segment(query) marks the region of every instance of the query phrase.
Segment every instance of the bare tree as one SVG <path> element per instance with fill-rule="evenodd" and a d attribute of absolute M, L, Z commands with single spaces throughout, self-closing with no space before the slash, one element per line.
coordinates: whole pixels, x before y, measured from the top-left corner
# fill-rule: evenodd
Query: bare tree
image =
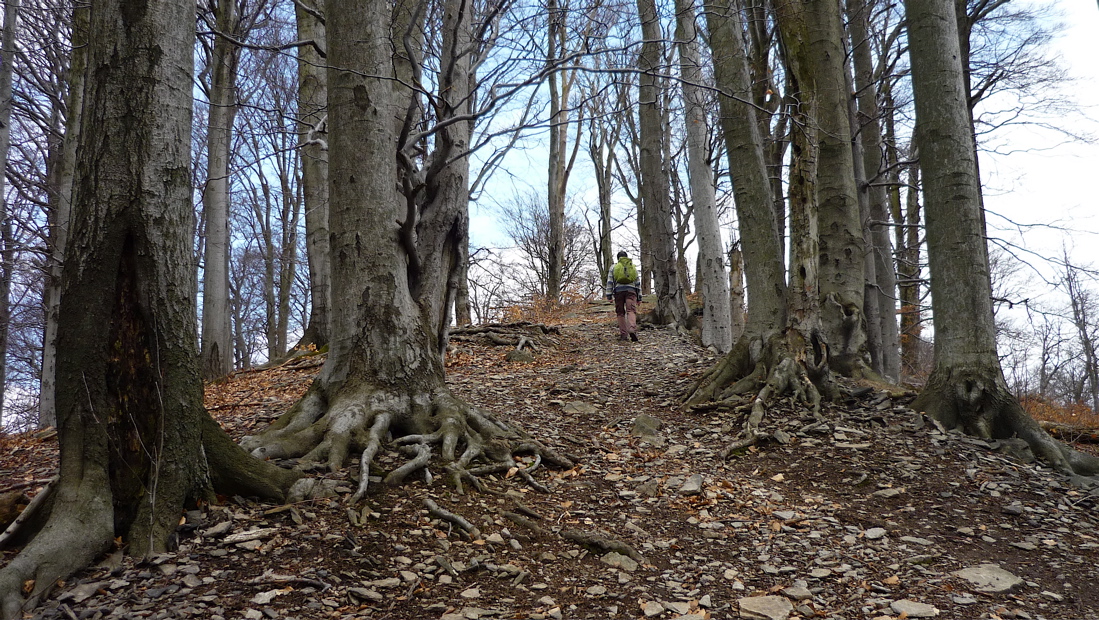
<path fill-rule="evenodd" d="M 460 0 L 444 2 L 439 19 L 429 25 L 442 38 L 432 47 L 429 37 L 404 36 L 405 57 L 394 60 L 391 4 L 382 0 L 365 3 L 335 0 L 327 5 L 330 143 L 330 225 L 332 230 L 333 296 L 330 352 L 324 367 L 304 398 L 261 434 L 245 442 L 256 454 L 301 456 L 304 460 L 326 462 L 330 468 L 342 467 L 351 450 L 361 451 L 359 487 L 351 500 L 358 502 L 367 492 L 371 464 L 387 434 L 396 436 L 417 456 L 386 477 L 393 484 L 426 465 L 435 446 L 439 446 L 454 485 L 479 484 L 470 466 L 476 458 L 511 467 L 513 451 L 530 450 L 555 463 L 569 462 L 516 429 L 454 397 L 445 386 L 443 363 L 458 264 L 466 258 L 463 240 L 468 233 L 468 161 L 470 104 L 474 86 L 470 72 L 480 59 L 475 41 L 485 41 L 484 31 L 474 32 L 473 6 Z M 438 49 L 432 82 L 422 78 L 421 51 Z M 408 70 L 419 90 L 411 97 L 391 77 Z M 420 96 L 427 101 L 434 127 L 421 134 Z M 421 30 L 428 25 L 416 18 L 407 23 Z M 481 27 L 490 29 L 495 5 Z M 393 185 L 394 178 L 400 179 L 400 193 Z M 392 119 L 404 119 L 399 128 Z"/>
<path fill-rule="evenodd" d="M 653 315 L 655 322 L 684 324 L 688 315 L 684 291 L 679 277 L 669 201 L 664 138 L 667 133 L 660 102 L 663 83 L 660 74 L 663 55 L 663 37 L 655 0 L 636 0 L 643 40 L 638 58 L 638 74 L 639 161 L 640 167 L 639 190 L 645 226 L 651 232 L 650 261 L 649 266 L 654 276 L 656 306 Z"/>
<path fill-rule="evenodd" d="M 678 0 L 677 5 L 677 41 L 680 57 L 681 84 L 686 128 L 688 174 L 699 245 L 699 285 L 703 299 L 702 342 L 704 346 L 713 346 L 720 353 L 728 352 L 733 344 L 728 277 L 726 273 L 717 209 L 712 165 L 709 160 L 707 111 L 697 29 L 695 24 L 696 8 L 692 0 Z"/>
<path fill-rule="evenodd" d="M 210 496 L 214 490 L 282 499 L 290 484 L 300 476 L 255 459 L 238 448 L 203 409 L 196 343 L 189 141 L 194 34 L 193 3 L 153 0 L 136 13 L 117 1 L 102 0 L 91 5 L 88 48 L 86 106 L 75 184 L 71 251 L 64 264 L 58 332 L 57 394 L 60 458 L 59 479 L 46 490 L 48 499 L 26 517 L 36 535 L 0 573 L 0 610 L 6 619 L 19 617 L 56 583 L 89 563 L 119 536 L 132 554 L 146 557 L 166 550 L 185 502 Z"/>
<path fill-rule="evenodd" d="M 1099 304 L 1092 292 L 1085 287 L 1082 281 L 1082 270 L 1070 264 L 1066 251 L 1065 262 L 1064 286 L 1068 294 L 1071 313 L 1071 320 L 1077 335 L 1079 350 L 1083 356 L 1084 374 L 1088 387 L 1088 394 L 1092 410 L 1099 413 L 1099 322 L 1095 319 L 1099 311 Z"/>
<path fill-rule="evenodd" d="M 916 111 L 916 136 L 923 172 L 935 332 L 935 365 L 927 384 L 912 405 L 950 427 L 985 437 L 1005 437 L 1016 435 L 1025 440 L 1034 452 L 1060 471 L 1082 475 L 1099 474 L 1099 459 L 1076 451 L 1050 438 L 1023 409 L 1007 388 L 997 354 L 990 293 L 991 283 L 980 201 L 976 163 L 954 9 L 949 0 L 906 0 Z"/>

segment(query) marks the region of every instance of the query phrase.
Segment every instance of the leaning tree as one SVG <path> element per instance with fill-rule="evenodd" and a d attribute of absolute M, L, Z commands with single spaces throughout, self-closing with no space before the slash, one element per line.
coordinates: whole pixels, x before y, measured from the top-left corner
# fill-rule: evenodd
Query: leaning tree
<path fill-rule="evenodd" d="M 193 211 L 191 202 L 190 153 L 194 27 L 194 4 L 181 0 L 151 0 L 139 11 L 119 0 L 94 0 L 90 6 L 90 31 L 97 35 L 88 39 L 84 119 L 75 178 L 71 233 L 62 274 L 56 385 L 60 456 L 59 476 L 20 520 L 34 537 L 0 574 L 0 602 L 4 618 L 15 618 L 60 580 L 86 565 L 120 537 L 131 553 L 142 556 L 165 551 L 184 506 L 219 492 L 282 499 L 299 475 L 250 457 L 229 438 L 203 409 L 196 343 L 195 272 L 192 254 Z"/>
<path fill-rule="evenodd" d="M 329 162 L 332 287 L 330 350 L 324 367 L 304 397 L 262 433 L 243 442 L 257 456 L 289 456 L 341 468 L 351 451 L 361 451 L 360 481 L 352 502 L 366 494 L 370 465 L 390 433 L 413 457 L 386 477 L 393 484 L 427 464 L 437 445 L 455 486 L 478 485 L 474 461 L 488 461 L 486 468 L 514 467 L 512 454 L 527 450 L 562 466 L 570 463 L 520 431 L 452 395 L 445 384 L 443 358 L 458 270 L 468 233 L 468 153 L 476 46 L 494 27 L 491 17 L 480 22 L 484 32 L 473 30 L 473 4 L 455 0 L 443 3 L 435 91 L 429 91 L 423 69 L 424 38 L 413 34 L 425 25 L 412 21 L 398 32 L 390 32 L 392 10 L 387 0 L 332 0 L 328 5 Z M 436 123 L 431 132 L 417 133 L 426 108 Z M 518 473 L 533 483 L 527 470 Z M 402 41 L 394 55 L 393 41 Z"/>
<path fill-rule="evenodd" d="M 986 438 L 1020 437 L 1035 453 L 1061 472 L 1085 476 L 1099 474 L 1099 459 L 1079 452 L 1051 438 L 1022 408 L 1005 383 L 997 352 L 990 292 L 990 275 L 980 201 L 978 176 L 953 3 L 948 0 L 905 0 L 916 111 L 916 139 L 924 181 L 926 231 L 934 324 L 934 367 L 926 385 L 912 406 L 947 426 Z"/>

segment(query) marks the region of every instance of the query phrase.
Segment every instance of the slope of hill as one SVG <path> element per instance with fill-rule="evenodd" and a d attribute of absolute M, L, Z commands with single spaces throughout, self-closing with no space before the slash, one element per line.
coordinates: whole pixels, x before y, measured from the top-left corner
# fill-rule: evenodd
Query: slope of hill
<path fill-rule="evenodd" d="M 1099 618 L 1099 522 L 1096 495 L 1074 488 L 1047 469 L 1015 461 L 976 439 L 944 433 L 886 393 L 874 392 L 827 406 L 823 424 L 798 405 L 784 402 L 769 413 L 764 428 L 778 438 L 722 462 L 715 456 L 742 424 L 742 411 L 687 412 L 677 405 L 682 391 L 715 357 L 668 329 L 645 329 L 639 343 L 618 343 L 605 305 L 539 338 L 534 362 L 505 361 L 508 349 L 477 339 L 456 342 L 448 377 L 456 393 L 578 459 L 569 471 L 537 470 L 533 476 L 551 492 L 533 490 L 508 471 L 485 478 L 486 492 L 456 495 L 438 470 L 393 489 L 377 483 L 362 506 L 346 505 L 359 473 L 356 466 L 334 473 L 313 470 L 330 488 L 330 498 L 277 507 L 234 497 L 187 513 L 180 526 L 178 551 L 140 563 L 116 553 L 57 589 L 34 618 L 332 618 L 336 619 L 641 618 Z M 237 375 L 208 389 L 208 407 L 237 436 L 255 432 L 290 405 L 320 366 L 311 357 L 289 365 Z M 51 441 L 8 437 L 0 468 L 0 490 L 39 483 L 51 469 Z M 393 450 L 380 459 L 382 467 L 394 467 L 404 458 Z"/>

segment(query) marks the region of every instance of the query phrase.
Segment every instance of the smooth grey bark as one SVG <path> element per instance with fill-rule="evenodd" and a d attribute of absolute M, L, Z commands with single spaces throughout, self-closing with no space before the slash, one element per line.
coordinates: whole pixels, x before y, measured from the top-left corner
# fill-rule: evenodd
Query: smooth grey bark
<path fill-rule="evenodd" d="M 813 270 L 817 266 L 813 244 L 811 197 L 819 177 L 813 170 L 815 148 L 813 131 L 805 132 L 796 148 L 807 150 L 804 156 L 796 158 L 801 167 L 794 178 L 798 186 L 797 204 L 806 208 L 792 214 L 793 259 L 808 264 L 794 264 L 789 289 L 786 285 L 782 250 L 760 132 L 751 97 L 752 84 L 741 38 L 743 29 L 740 13 L 724 0 L 706 5 L 708 21 L 715 64 L 715 81 L 720 93 L 719 99 L 743 247 L 749 307 L 745 332 L 728 355 L 690 387 L 686 401 L 691 406 L 710 407 L 709 401 L 723 401 L 749 393 L 755 393 L 750 412 L 738 437 L 721 451 L 723 457 L 757 442 L 763 435 L 757 430 L 772 399 L 787 393 L 808 404 L 816 414 L 822 397 L 833 398 L 836 392 L 828 367 L 828 358 L 820 337 Z"/>
<path fill-rule="evenodd" d="M 443 361 L 457 272 L 468 235 L 468 161 L 471 73 L 474 62 L 471 5 L 460 0 L 443 4 L 438 81 L 433 103 L 439 125 L 435 128 L 433 149 L 420 170 L 412 153 L 422 142 L 411 132 L 418 118 L 416 101 L 392 78 L 399 70 L 418 77 L 415 48 L 403 59 L 394 59 L 391 6 L 386 0 L 331 0 L 327 6 L 330 149 L 329 181 L 332 271 L 331 345 L 326 363 L 304 398 L 261 434 L 242 442 L 257 455 L 299 457 L 341 468 L 351 451 L 361 451 L 359 486 L 351 501 L 358 502 L 368 491 L 370 466 L 388 433 L 418 455 L 388 475 L 386 481 L 395 484 L 425 465 L 438 444 L 455 486 L 479 483 L 467 467 L 477 458 L 512 466 L 511 450 L 532 449 L 554 463 L 567 463 L 518 431 L 452 396 L 445 385 Z M 395 187 L 394 178 L 401 179 L 401 192 Z M 400 131 L 393 119 L 404 119 Z M 395 160 L 402 169 L 395 175 Z"/>
<path fill-rule="evenodd" d="M 782 329 L 786 322 L 786 286 L 781 241 L 775 226 L 770 182 L 762 148 L 762 141 L 755 109 L 752 105 L 752 82 L 741 34 L 743 26 L 742 18 L 728 0 L 715 0 L 704 4 L 713 56 L 722 60 L 714 65 L 714 73 L 718 94 L 723 135 L 725 140 L 733 186 L 748 292 L 747 317 L 745 332 L 747 336 L 759 338 Z"/>
<path fill-rule="evenodd" d="M 728 252 L 729 272 L 729 280 L 731 319 L 731 332 L 735 342 L 743 336 L 745 329 L 745 315 L 744 266 L 743 255 L 738 243 L 732 243 Z"/>
<path fill-rule="evenodd" d="M 54 190 L 51 194 L 51 209 L 48 217 L 49 231 L 49 252 L 46 284 L 43 295 L 46 322 L 43 337 L 43 352 L 39 399 L 39 423 L 41 427 L 56 426 L 57 414 L 55 393 L 57 353 L 57 327 L 60 298 L 61 273 L 67 244 L 78 145 L 80 138 L 87 52 L 89 10 L 86 4 L 77 2 L 72 11 L 71 44 L 66 103 L 65 131 L 55 175 Z"/>
<path fill-rule="evenodd" d="M 890 381 L 898 381 L 900 376 L 900 340 L 897 320 L 896 279 L 889 223 L 890 212 L 885 175 L 886 171 L 878 96 L 878 79 L 875 73 L 869 30 L 870 7 L 865 0 L 848 0 L 847 9 L 857 108 L 857 121 L 853 126 L 858 144 L 861 148 L 861 162 L 864 175 L 859 187 L 860 201 L 866 202 L 868 219 L 866 223 L 870 255 L 874 277 L 867 292 L 864 304 L 876 304 L 880 337 L 880 372 Z"/>
<path fill-rule="evenodd" d="M 229 302 L 229 273 L 230 239 L 229 194 L 232 133 L 236 109 L 236 76 L 240 50 L 227 37 L 215 35 L 210 56 L 209 112 L 207 140 L 207 177 L 202 196 L 205 219 L 205 255 L 204 259 L 201 347 L 203 376 L 206 380 L 222 376 L 232 371 L 234 362 Z M 215 8 L 216 29 L 222 33 L 234 33 L 238 20 L 236 0 L 219 0 Z"/>
<path fill-rule="evenodd" d="M 905 0 L 916 110 L 916 139 L 923 171 L 928 255 L 931 280 L 935 346 L 934 369 L 912 407 L 942 422 L 945 426 L 988 438 L 1020 437 L 1027 442 L 1035 454 L 1060 471 L 1070 474 L 1091 475 L 1099 474 L 1099 459 L 1076 451 L 1052 439 L 1021 407 L 1006 385 L 996 349 L 995 328 L 990 296 L 991 284 L 981 210 L 978 178 L 954 9 L 951 0 Z"/>
<path fill-rule="evenodd" d="M 306 229 L 306 251 L 310 281 L 310 316 L 302 337 L 294 347 L 322 347 L 329 342 L 329 314 L 331 291 L 328 213 L 329 205 L 328 182 L 327 117 L 327 73 L 320 55 L 313 46 L 300 46 L 298 50 L 298 70 L 299 148 L 301 159 L 301 181 Z M 313 14 L 321 8 L 318 3 L 301 0 L 295 6 L 298 40 L 312 40 L 323 49 L 326 41 L 325 24 Z"/>
<path fill-rule="evenodd" d="M 656 306 L 651 315 L 656 323 L 684 325 L 688 317 L 685 294 L 679 276 L 667 180 L 665 169 L 664 142 L 666 126 L 662 112 L 660 71 L 663 41 L 655 0 L 636 0 L 643 38 L 638 59 L 638 113 L 640 177 L 638 181 L 645 226 L 649 234 L 649 267 L 652 271 Z"/>
<path fill-rule="evenodd" d="M 550 101 L 547 201 L 549 217 L 546 290 L 547 301 L 554 304 L 560 301 L 565 250 L 565 199 L 570 167 L 567 162 L 568 115 L 566 109 L 574 77 L 553 70 L 547 77 Z M 556 0 L 547 0 L 547 65 L 551 66 L 561 62 L 559 55 L 565 54 L 567 8 L 561 7 Z"/>
<path fill-rule="evenodd" d="M 775 3 L 776 17 L 782 37 L 786 60 L 798 82 L 802 103 L 811 102 L 811 109 L 806 112 L 808 124 L 815 125 L 818 154 L 816 186 L 818 209 L 820 265 L 819 272 L 821 327 L 829 348 L 829 366 L 845 376 L 859 376 L 865 368 L 866 344 L 865 320 L 862 313 L 864 293 L 864 247 L 855 181 L 844 60 L 843 37 L 839 4 L 830 0 L 811 0 L 805 3 L 782 0 Z"/>
<path fill-rule="evenodd" d="M 133 555 L 146 556 L 166 550 L 185 501 L 211 497 L 214 490 L 281 498 L 291 482 L 300 476 L 254 459 L 235 446 L 203 409 L 196 343 L 195 276 L 192 249 L 193 219 L 190 147 L 195 6 L 179 0 L 151 0 L 136 12 L 119 0 L 97 0 L 91 4 L 87 67 L 84 117 L 75 180 L 70 244 L 63 270 L 58 332 L 57 396 L 60 457 L 56 496 L 39 532 L 0 573 L 0 610 L 6 619 L 16 618 L 59 580 L 86 566 L 119 536 Z M 29 600 L 22 589 L 30 582 Z"/>
<path fill-rule="evenodd" d="M 20 0 L 6 0 L 4 7 L 3 33 L 0 37 L 0 411 L 3 411 L 6 391 L 7 355 L 11 313 L 10 302 L 11 289 L 14 272 L 14 240 L 12 236 L 12 222 L 6 198 L 6 174 L 10 145 L 10 130 L 12 111 L 12 89 L 14 60 L 16 52 L 15 43 L 20 7 Z"/>
<path fill-rule="evenodd" d="M 703 76 L 699 50 L 699 36 L 695 25 L 696 9 L 694 0 L 677 0 L 677 45 L 679 49 L 686 132 L 689 181 L 698 246 L 698 287 L 703 296 L 702 342 L 703 346 L 712 346 L 721 354 L 727 353 L 732 347 L 733 342 L 728 275 L 725 269 L 724 256 L 718 219 L 712 169 L 707 157 L 708 127 L 705 102 Z"/>

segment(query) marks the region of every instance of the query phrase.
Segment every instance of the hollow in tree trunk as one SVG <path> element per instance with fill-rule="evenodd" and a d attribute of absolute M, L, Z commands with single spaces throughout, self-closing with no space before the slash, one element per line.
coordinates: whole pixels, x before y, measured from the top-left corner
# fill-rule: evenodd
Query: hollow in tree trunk
<path fill-rule="evenodd" d="M 88 44 L 84 121 L 76 170 L 70 248 L 63 268 L 58 329 L 56 395 L 59 418 L 60 470 L 50 496 L 25 522 L 37 534 L 0 573 L 0 610 L 5 618 L 17 618 L 60 580 L 90 563 L 119 537 L 133 555 L 145 556 L 165 551 L 185 506 L 218 492 L 282 499 L 299 475 L 252 458 L 231 440 L 203 409 L 196 343 L 190 166 L 191 101 L 194 6 L 178 0 L 152 0 L 136 13 L 117 0 L 97 0 L 90 8 L 92 39 Z"/>

